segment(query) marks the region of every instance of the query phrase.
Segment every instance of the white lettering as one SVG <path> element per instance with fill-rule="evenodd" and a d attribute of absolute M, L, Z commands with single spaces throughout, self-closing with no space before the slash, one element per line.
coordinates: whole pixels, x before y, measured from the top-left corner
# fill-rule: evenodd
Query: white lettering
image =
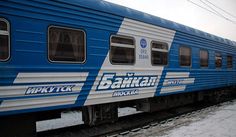
<path fill-rule="evenodd" d="M 152 76 L 135 76 L 134 73 L 127 73 L 126 76 L 117 76 L 114 74 L 104 74 L 101 79 L 98 86 L 97 85 L 97 90 L 101 90 L 116 89 L 131 88 L 146 87 L 155 86 L 158 78 L 156 75 L 156 77 Z"/>
<path fill-rule="evenodd" d="M 124 79 L 120 78 L 116 78 L 115 81 L 111 86 L 112 89 L 117 89 L 121 87 L 122 81 Z"/>
<path fill-rule="evenodd" d="M 151 86 L 155 86 L 157 79 L 157 77 L 151 77 L 149 81 L 149 85 L 148 83 L 149 87 L 151 84 Z"/>
<path fill-rule="evenodd" d="M 133 81 L 132 82 L 131 87 L 139 87 L 139 83 L 142 78 L 143 77 L 134 77 Z"/>
<path fill-rule="evenodd" d="M 105 74 L 100 82 L 98 89 L 108 89 L 112 83 L 112 81 L 108 79 L 112 79 L 114 76 L 114 74 L 106 74 L 106 76 Z"/>
<path fill-rule="evenodd" d="M 140 84 L 141 87 L 144 87 L 148 85 L 149 77 L 143 77 L 143 79 Z"/>
<path fill-rule="evenodd" d="M 74 91 L 72 90 L 75 85 L 67 85 L 65 86 L 52 86 L 46 87 L 48 86 L 36 87 L 29 87 L 26 91 L 25 93 L 26 95 L 31 94 L 42 94 L 51 93 L 66 92 L 70 92 Z"/>
<path fill-rule="evenodd" d="M 126 86 L 126 88 L 130 87 L 130 85 L 133 79 L 134 78 L 130 77 L 128 78 L 124 78 L 121 88 L 125 88 Z"/>
<path fill-rule="evenodd" d="M 25 94 L 36 94 L 34 93 L 35 89 L 36 88 L 28 88 Z"/>
<path fill-rule="evenodd" d="M 112 96 L 115 97 L 128 96 L 134 95 L 138 95 L 139 93 L 137 89 L 133 90 L 129 90 L 121 91 L 115 91 Z"/>

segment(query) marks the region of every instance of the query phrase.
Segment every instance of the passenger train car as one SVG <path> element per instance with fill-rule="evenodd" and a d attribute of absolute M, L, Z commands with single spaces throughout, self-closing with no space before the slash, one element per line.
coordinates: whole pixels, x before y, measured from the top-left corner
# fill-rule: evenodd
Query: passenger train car
<path fill-rule="evenodd" d="M 13 132 L 18 135 L 25 130 L 35 132 L 35 120 L 46 119 L 68 108 L 77 108 L 82 109 L 84 122 L 90 125 L 95 125 L 100 122 L 117 120 L 117 106 L 121 105 L 135 104 L 139 110 L 148 111 L 154 111 L 165 107 L 201 99 L 205 96 L 213 94 L 217 88 L 230 88 L 236 86 L 236 43 L 177 23 L 134 10 L 99 0 L 56 0 L 52 1 L 30 0 L 5 0 L 0 2 L 0 108 L 1 130 L 11 126 L 22 130 Z M 12 124 L 8 122 L 31 124 L 31 129 Z"/>

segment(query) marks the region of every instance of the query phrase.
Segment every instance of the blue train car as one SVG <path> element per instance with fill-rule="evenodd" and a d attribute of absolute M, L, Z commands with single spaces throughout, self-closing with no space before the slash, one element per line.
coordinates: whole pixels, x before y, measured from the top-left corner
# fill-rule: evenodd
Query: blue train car
<path fill-rule="evenodd" d="M 236 43 L 189 27 L 141 12 L 99 0 L 60 0 L 48 1 L 34 0 L 30 1 L 24 0 L 6 0 L 0 2 L 0 117 L 12 116 L 72 108 L 88 107 L 103 104 L 111 104 L 119 102 L 137 100 L 163 96 L 176 95 L 182 93 L 189 93 L 219 88 L 230 87 L 236 85 Z"/>

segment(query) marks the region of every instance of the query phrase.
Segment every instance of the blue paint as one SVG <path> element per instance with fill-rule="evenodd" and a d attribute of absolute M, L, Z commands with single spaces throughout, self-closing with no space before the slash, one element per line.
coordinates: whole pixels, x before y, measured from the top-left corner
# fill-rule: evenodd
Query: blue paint
<path fill-rule="evenodd" d="M 146 48 L 147 46 L 147 41 L 145 39 L 141 39 L 140 42 L 141 49 L 142 48 Z"/>
<path fill-rule="evenodd" d="M 62 0 L 48 1 L 36 0 L 32 1 L 22 0 L 10 0 L 6 1 L 0 1 L 0 17 L 8 20 L 10 24 L 11 46 L 11 57 L 9 61 L 5 62 L 0 62 L 0 86 L 18 86 L 22 85 L 31 86 L 37 83 L 27 83 L 15 84 L 13 83 L 18 73 L 43 72 L 88 72 L 88 76 L 80 93 L 70 93 L 50 95 L 45 95 L 19 96 L 6 98 L 0 97 L 0 106 L 4 100 L 11 100 L 48 97 L 57 96 L 79 95 L 75 104 L 31 109 L 1 112 L 0 115 L 6 115 L 50 110 L 83 106 L 90 92 L 107 55 L 109 51 L 110 43 L 110 36 L 117 33 L 124 19 L 127 18 L 169 29 L 176 31 L 172 45 L 168 57 L 168 66 L 165 66 L 159 82 L 156 91 L 155 96 L 160 96 L 173 94 L 177 94 L 183 92 L 195 92 L 195 91 L 232 85 L 236 85 L 236 48 L 231 41 L 191 28 L 179 24 L 137 11 L 99 0 L 88 0 L 84 1 L 68 0 L 69 1 Z M 86 35 L 86 62 L 82 64 L 76 63 L 53 63 L 48 60 L 48 51 L 47 47 L 48 43 L 48 28 L 51 26 L 59 26 L 82 30 Z M 189 78 L 195 78 L 194 84 L 187 85 L 185 91 L 177 91 L 170 93 L 160 94 L 167 72 L 189 72 Z M 192 47 L 192 67 L 183 67 L 179 66 L 179 46 L 183 45 Z M 205 49 L 209 51 L 209 67 L 204 69 L 200 69 L 199 64 L 199 49 Z M 146 56 L 137 56 L 136 61 L 143 59 L 151 59 L 148 53 L 150 52 L 147 48 L 149 44 L 146 39 L 142 38 L 139 43 L 141 47 L 141 55 L 148 55 Z M 223 66 L 220 70 L 215 69 L 214 52 L 222 52 L 223 60 Z M 226 57 L 228 53 L 234 56 L 234 70 L 227 69 Z M 78 81 L 70 82 L 44 82 L 36 84 L 51 84 L 74 83 Z"/>
<path fill-rule="evenodd" d="M 163 85 L 166 75 L 167 71 L 166 73 L 166 69 L 164 69 L 161 76 L 160 75 L 160 79 L 158 85 L 156 89 L 155 95 L 153 96 L 159 96 L 162 88 L 163 86 Z"/>

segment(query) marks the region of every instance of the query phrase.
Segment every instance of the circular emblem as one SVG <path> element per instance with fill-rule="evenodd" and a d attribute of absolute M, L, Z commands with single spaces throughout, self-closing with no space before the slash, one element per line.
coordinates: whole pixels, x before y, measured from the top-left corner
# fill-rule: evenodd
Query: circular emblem
<path fill-rule="evenodd" d="M 140 41 L 140 45 L 142 48 L 146 48 L 147 46 L 147 41 L 145 39 L 141 39 Z"/>

